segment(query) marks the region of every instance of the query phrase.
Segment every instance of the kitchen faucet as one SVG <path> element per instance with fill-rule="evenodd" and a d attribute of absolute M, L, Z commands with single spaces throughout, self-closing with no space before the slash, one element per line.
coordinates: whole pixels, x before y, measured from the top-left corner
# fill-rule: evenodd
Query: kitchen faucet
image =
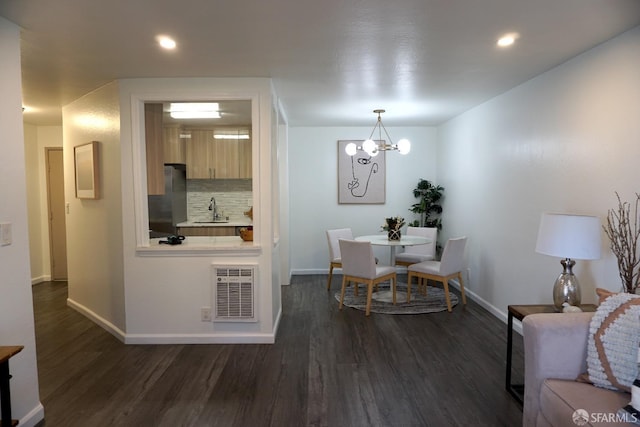
<path fill-rule="evenodd" d="M 214 197 L 211 197 L 210 202 L 208 209 L 209 210 L 213 211 L 213 221 L 219 220 L 220 219 L 220 215 L 218 212 L 217 205 L 216 201 Z"/>

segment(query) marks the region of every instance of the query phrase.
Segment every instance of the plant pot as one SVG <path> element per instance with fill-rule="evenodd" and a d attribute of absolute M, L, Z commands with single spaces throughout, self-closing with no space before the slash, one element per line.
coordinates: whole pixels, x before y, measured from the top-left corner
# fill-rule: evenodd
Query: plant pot
<path fill-rule="evenodd" d="M 401 238 L 401 231 L 399 230 L 389 230 L 388 233 L 388 240 L 400 240 Z"/>
<path fill-rule="evenodd" d="M 253 241 L 253 231 L 252 229 L 248 229 L 244 228 L 239 230 L 241 231 L 239 232 L 240 236 L 243 241 Z"/>

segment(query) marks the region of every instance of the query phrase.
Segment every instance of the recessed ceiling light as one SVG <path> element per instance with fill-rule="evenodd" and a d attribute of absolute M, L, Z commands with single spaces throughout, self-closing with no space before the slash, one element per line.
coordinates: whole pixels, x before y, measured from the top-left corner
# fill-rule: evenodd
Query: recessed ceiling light
<path fill-rule="evenodd" d="M 517 33 L 509 33 L 500 37 L 497 41 L 497 45 L 500 47 L 507 47 L 513 45 L 519 36 Z"/>
<path fill-rule="evenodd" d="M 155 38 L 163 49 L 170 50 L 172 50 L 176 48 L 176 41 L 171 38 L 167 36 L 163 35 L 160 35 Z"/>

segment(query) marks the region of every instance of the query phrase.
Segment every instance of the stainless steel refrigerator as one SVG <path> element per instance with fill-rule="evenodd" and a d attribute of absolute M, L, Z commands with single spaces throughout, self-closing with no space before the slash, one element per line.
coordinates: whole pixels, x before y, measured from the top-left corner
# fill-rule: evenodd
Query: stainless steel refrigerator
<path fill-rule="evenodd" d="M 169 235 L 176 234 L 176 224 L 187 220 L 186 166 L 184 164 L 165 164 L 164 169 L 165 191 L 164 195 L 148 195 L 149 224 L 150 237 L 165 237 Z"/>

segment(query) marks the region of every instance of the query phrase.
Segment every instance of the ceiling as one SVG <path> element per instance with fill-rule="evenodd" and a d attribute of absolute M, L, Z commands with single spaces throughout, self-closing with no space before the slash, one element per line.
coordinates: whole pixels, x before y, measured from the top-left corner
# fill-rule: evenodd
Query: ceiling
<path fill-rule="evenodd" d="M 635 26 L 640 24 L 640 0 L 320 0 L 182 0 L 89 1 L 85 0 L 0 0 L 0 15 L 22 27 L 23 102 L 34 110 L 25 113 L 25 122 L 41 125 L 61 125 L 61 107 L 114 79 L 144 77 L 271 77 L 291 126 L 362 126 L 375 124 L 374 108 L 387 109 L 383 119 L 387 126 L 422 126 L 439 124 Z M 496 39 L 506 31 L 520 34 L 516 44 L 506 50 L 496 47 Z M 174 51 L 159 50 L 155 38 L 159 33 L 173 36 L 178 44 Z"/>

